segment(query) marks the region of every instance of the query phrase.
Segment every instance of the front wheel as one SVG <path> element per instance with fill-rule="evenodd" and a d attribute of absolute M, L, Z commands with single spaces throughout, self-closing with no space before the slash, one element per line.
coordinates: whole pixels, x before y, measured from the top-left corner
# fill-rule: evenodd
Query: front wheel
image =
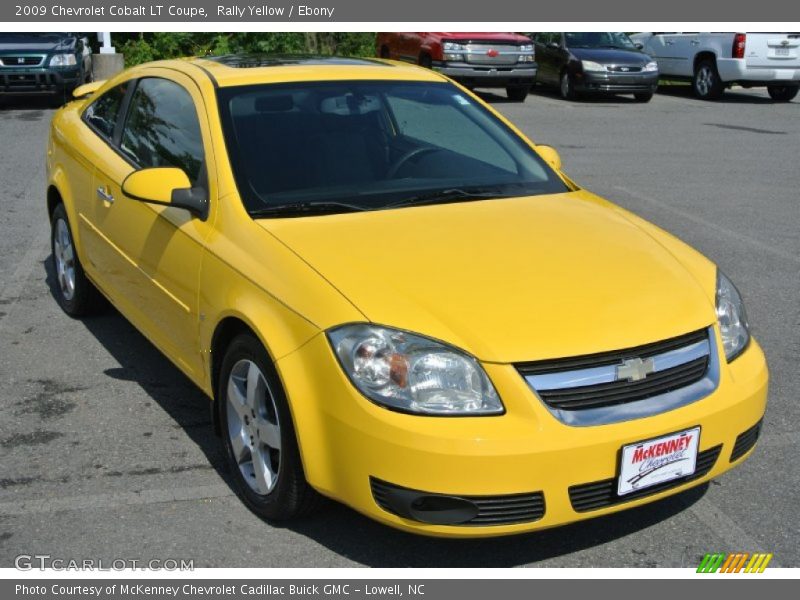
<path fill-rule="evenodd" d="M 561 74 L 559 90 L 561 97 L 566 100 L 573 100 L 576 98 L 576 94 L 574 90 L 574 86 L 571 75 L 566 71 Z"/>
<path fill-rule="evenodd" d="M 63 204 L 59 204 L 53 212 L 51 224 L 51 246 L 53 265 L 56 279 L 55 286 L 55 295 L 62 309 L 69 315 L 73 317 L 85 316 L 98 311 L 102 306 L 104 301 L 101 295 L 91 282 L 87 278 L 77 254 L 65 208 Z"/>
<path fill-rule="evenodd" d="M 225 454 L 239 494 L 250 509 L 259 516 L 274 520 L 287 520 L 312 512 L 323 499 L 306 482 L 291 415 L 278 375 L 270 359 L 260 342 L 251 334 L 241 334 L 232 341 L 223 360 L 216 397 L 217 407 Z"/>
<path fill-rule="evenodd" d="M 696 66 L 693 78 L 693 88 L 696 96 L 701 99 L 706 100 L 716 100 L 720 98 L 724 91 L 724 85 L 720 78 L 715 61 L 711 59 L 704 59 Z"/>
<path fill-rule="evenodd" d="M 797 96 L 800 86 L 795 86 L 782 85 L 778 86 L 768 86 L 767 89 L 768 93 L 774 102 L 789 102 Z"/>
<path fill-rule="evenodd" d="M 506 89 L 508 99 L 514 102 L 524 102 L 529 92 L 530 86 L 507 86 Z"/>
<path fill-rule="evenodd" d="M 641 103 L 645 103 L 650 102 L 654 94 L 651 92 L 643 92 L 641 93 L 635 93 L 634 96 L 635 101 Z"/>

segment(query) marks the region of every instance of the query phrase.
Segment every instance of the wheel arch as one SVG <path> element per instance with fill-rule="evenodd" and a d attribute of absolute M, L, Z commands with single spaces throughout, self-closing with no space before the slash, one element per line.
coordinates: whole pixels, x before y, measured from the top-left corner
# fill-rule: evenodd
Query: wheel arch
<path fill-rule="evenodd" d="M 717 60 L 717 56 L 716 53 L 710 50 L 704 50 L 697 53 L 694 58 L 693 63 L 693 72 L 696 72 L 698 66 L 703 60 L 710 59 L 716 64 Z"/>

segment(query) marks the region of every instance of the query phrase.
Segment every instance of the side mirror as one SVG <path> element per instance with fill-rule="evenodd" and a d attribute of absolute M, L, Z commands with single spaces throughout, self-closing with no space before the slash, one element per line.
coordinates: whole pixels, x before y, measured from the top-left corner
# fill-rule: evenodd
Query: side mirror
<path fill-rule="evenodd" d="M 553 49 L 559 49 L 560 47 L 560 45 L 556 42 L 549 42 L 547 45 L 548 48 Z"/>
<path fill-rule="evenodd" d="M 639 42 L 635 43 L 635 47 L 640 50 L 643 50 L 644 46 L 642 43 L 637 43 Z"/>
<path fill-rule="evenodd" d="M 78 99 L 86 97 L 91 95 L 99 89 L 105 82 L 105 80 L 100 80 L 81 85 L 74 89 L 73 93 L 72 91 L 73 98 Z"/>
<path fill-rule="evenodd" d="M 122 192 L 127 196 L 135 200 L 150 203 L 185 209 L 204 220 L 208 212 L 208 201 L 206 191 L 198 187 L 193 188 L 189 179 L 185 172 L 181 169 L 173 167 L 155 167 L 138 170 L 128 175 L 122 184 Z"/>
<path fill-rule="evenodd" d="M 553 168 L 558 171 L 560 171 L 562 166 L 561 158 L 556 149 L 551 146 L 545 145 L 537 145 L 536 150 L 542 159 L 546 162 Z"/>

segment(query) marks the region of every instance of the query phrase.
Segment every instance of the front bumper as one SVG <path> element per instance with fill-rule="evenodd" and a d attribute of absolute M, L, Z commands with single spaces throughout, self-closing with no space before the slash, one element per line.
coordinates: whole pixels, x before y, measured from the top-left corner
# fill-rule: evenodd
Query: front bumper
<path fill-rule="evenodd" d="M 60 94 L 75 87 L 81 83 L 80 67 L 66 68 L 32 68 L 0 67 L 0 94 L 15 95 L 41 95 Z"/>
<path fill-rule="evenodd" d="M 339 366 L 323 333 L 276 363 L 291 403 L 306 476 L 316 489 L 374 519 L 397 528 L 434 536 L 471 537 L 506 535 L 557 526 L 634 507 L 684 490 L 718 476 L 748 457 L 750 449 L 731 458 L 737 438 L 760 421 L 766 406 L 768 373 L 763 353 L 755 341 L 731 364 L 722 364 L 719 387 L 706 398 L 670 412 L 621 423 L 588 427 L 566 426 L 550 414 L 512 365 L 484 364 L 508 411 L 502 416 L 458 418 L 415 416 L 393 412 L 373 404 L 353 388 Z M 644 497 L 627 498 L 597 509 L 575 508 L 569 489 L 615 479 L 621 446 L 697 426 L 701 427 L 699 451 L 707 457 L 720 449 L 704 475 Z M 376 484 L 456 497 L 508 497 L 512 495 L 541 493 L 543 516 L 528 522 L 497 525 L 437 525 L 399 516 L 380 507 L 374 494 Z M 722 353 L 718 331 L 714 331 L 718 353 Z"/>
<path fill-rule="evenodd" d="M 583 92 L 622 93 L 651 93 L 657 90 L 659 76 L 658 72 L 635 73 L 586 72 L 575 73 L 574 82 L 576 91 Z"/>
<path fill-rule="evenodd" d="M 490 88 L 512 86 L 524 86 L 533 85 L 537 71 L 536 63 L 528 63 L 518 66 L 478 66 L 461 63 L 434 62 L 433 69 L 440 73 L 457 81 L 463 85 L 470 87 L 483 87 Z"/>

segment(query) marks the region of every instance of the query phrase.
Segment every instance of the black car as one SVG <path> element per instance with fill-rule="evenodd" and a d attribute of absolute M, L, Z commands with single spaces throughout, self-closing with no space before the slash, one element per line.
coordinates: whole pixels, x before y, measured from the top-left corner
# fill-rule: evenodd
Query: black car
<path fill-rule="evenodd" d="M 641 45 L 637 45 L 623 32 L 584 32 L 580 33 L 535 33 L 533 37 L 538 68 L 536 83 L 558 87 L 563 98 L 572 99 L 582 93 L 632 94 L 638 102 L 649 102 L 657 87 L 659 75 L 657 63 L 649 56 L 641 51 Z"/>
<path fill-rule="evenodd" d="M 0 96 L 15 95 L 47 95 L 58 105 L 71 98 L 72 91 L 78 86 L 91 80 L 91 51 L 87 38 L 75 33 L 24 33 L 2 32 L 0 36 Z"/>

